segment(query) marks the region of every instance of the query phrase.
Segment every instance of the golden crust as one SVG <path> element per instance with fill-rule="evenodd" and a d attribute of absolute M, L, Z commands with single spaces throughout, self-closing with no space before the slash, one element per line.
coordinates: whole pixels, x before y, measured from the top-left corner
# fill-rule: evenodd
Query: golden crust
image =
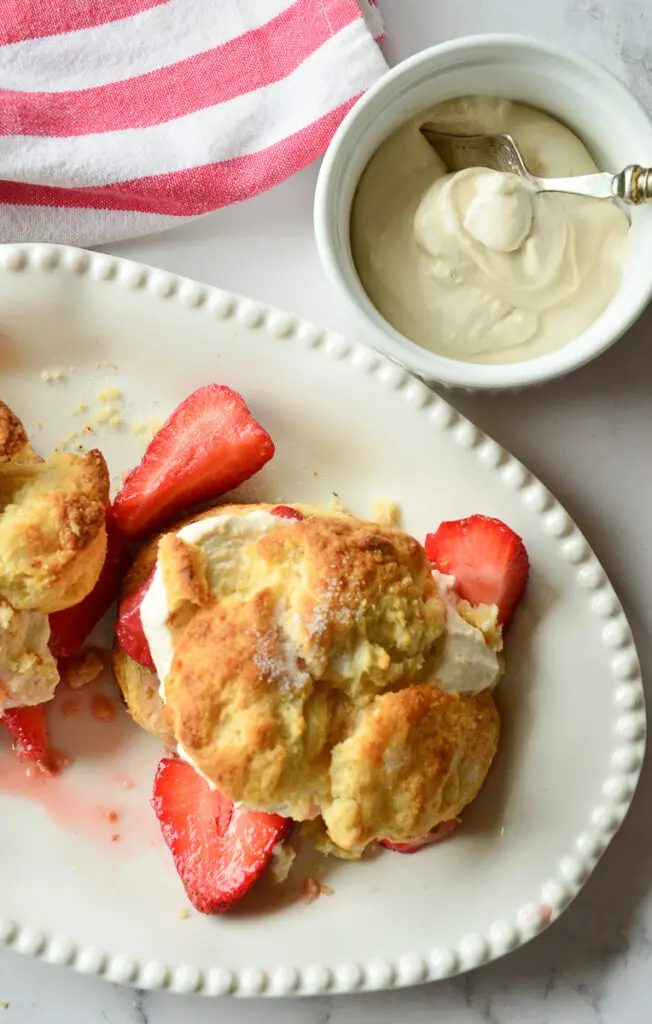
<path fill-rule="evenodd" d="M 177 742 L 165 715 L 165 709 L 158 695 L 159 682 L 155 674 L 139 664 L 124 651 L 116 637 L 113 653 L 113 668 L 115 677 L 130 714 L 139 725 L 151 734 L 166 743 L 173 745 Z M 121 594 L 123 599 L 143 585 L 153 570 L 157 559 L 159 546 L 164 538 L 171 538 L 175 535 L 170 531 L 152 538 L 140 548 L 123 580 Z M 232 514 L 244 514 L 252 510 L 252 505 L 235 504 L 215 506 L 189 517 L 174 526 L 174 532 L 189 524 L 225 512 Z M 275 506 L 269 504 L 255 507 L 268 510 Z M 296 505 L 295 507 L 310 511 L 310 507 Z M 194 591 L 195 599 L 198 592 Z"/>
<path fill-rule="evenodd" d="M 12 462 L 16 464 L 27 463 L 34 463 L 42 461 L 35 451 L 30 446 L 26 432 L 21 421 L 0 398 L 0 464 Z"/>
<path fill-rule="evenodd" d="M 333 749 L 330 769 L 331 801 L 321 810 L 331 839 L 344 850 L 351 851 L 362 848 L 375 837 L 401 842 L 425 835 L 441 822 L 453 819 L 478 794 L 497 749 L 500 728 L 498 713 L 490 693 L 473 696 L 446 693 L 430 685 L 421 685 L 382 694 L 359 711 L 355 724 L 347 738 Z"/>
<path fill-rule="evenodd" d="M 1 451 L 6 458 L 0 460 L 0 594 L 16 609 L 37 611 L 47 614 L 75 605 L 87 595 L 96 583 L 106 555 L 106 531 L 105 522 L 109 493 L 109 474 L 100 451 L 92 451 L 83 456 L 72 455 L 56 452 L 43 462 L 25 445 L 26 437 L 20 423 L 4 403 L 0 408 Z"/>
<path fill-rule="evenodd" d="M 112 666 L 116 680 L 124 698 L 129 712 L 138 725 L 165 744 L 174 746 L 176 742 L 173 731 L 167 720 L 164 707 L 159 695 L 159 682 L 156 674 L 132 659 L 116 641 L 112 654 Z"/>

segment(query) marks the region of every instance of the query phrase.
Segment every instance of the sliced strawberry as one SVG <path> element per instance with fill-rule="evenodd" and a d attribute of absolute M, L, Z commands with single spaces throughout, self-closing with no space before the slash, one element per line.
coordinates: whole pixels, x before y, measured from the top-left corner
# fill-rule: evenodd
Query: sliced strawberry
<path fill-rule="evenodd" d="M 85 599 L 76 605 L 62 611 L 51 614 L 49 618 L 51 633 L 49 643 L 50 650 L 55 657 L 70 657 L 79 651 L 87 637 L 118 596 L 121 580 L 128 563 L 128 553 L 124 539 L 116 527 L 110 508 L 107 512 L 107 552 L 104 564 L 95 586 Z"/>
<path fill-rule="evenodd" d="M 176 758 L 163 758 L 159 764 L 155 779 L 152 805 L 190 901 L 202 913 L 224 913 L 231 909 L 250 889 L 269 863 L 275 845 L 286 837 L 292 822 L 279 816 L 238 807 L 209 787 L 206 781 L 188 764 Z"/>
<path fill-rule="evenodd" d="M 456 578 L 456 588 L 459 596 L 473 604 L 497 604 L 500 621 L 507 627 L 524 593 L 530 569 L 527 552 L 520 537 L 499 520 L 480 515 L 474 515 L 465 519 L 442 523 L 436 532 L 427 536 L 425 546 L 428 557 L 435 568 Z"/>
<path fill-rule="evenodd" d="M 14 750 L 19 760 L 33 762 L 43 760 L 48 752 L 47 734 L 45 712 L 45 704 L 28 707 L 21 707 L 5 710 L 0 722 L 5 727 L 12 737 Z"/>
<path fill-rule="evenodd" d="M 388 849 L 404 854 L 411 854 L 417 852 L 425 847 L 435 844 L 445 839 L 455 831 L 459 824 L 458 820 L 454 819 L 450 821 L 443 822 L 430 833 L 426 836 L 420 839 L 409 842 L 401 842 L 395 843 L 388 840 L 379 840 L 380 845 Z"/>
<path fill-rule="evenodd" d="M 116 626 L 116 634 L 119 642 L 128 655 L 140 664 L 155 672 L 155 667 L 143 628 L 140 611 L 142 602 L 151 584 L 154 573 L 154 569 L 145 582 L 136 590 L 123 599 L 120 605 L 118 620 Z"/>
<path fill-rule="evenodd" d="M 115 500 L 114 511 L 119 527 L 128 538 L 140 536 L 167 521 L 187 507 L 216 497 L 238 486 L 259 471 L 274 454 L 274 444 L 267 432 L 252 418 L 242 397 L 228 387 L 211 384 L 198 389 L 179 405 L 151 441 L 140 464 L 129 474 Z"/>
<path fill-rule="evenodd" d="M 287 519 L 300 521 L 305 519 L 305 516 L 299 511 L 289 506 L 279 505 L 272 509 L 270 514 Z"/>

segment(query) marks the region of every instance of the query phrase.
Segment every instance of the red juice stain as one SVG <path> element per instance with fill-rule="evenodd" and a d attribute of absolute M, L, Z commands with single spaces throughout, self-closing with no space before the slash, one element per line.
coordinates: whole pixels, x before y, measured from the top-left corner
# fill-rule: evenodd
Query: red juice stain
<path fill-rule="evenodd" d="M 59 703 L 59 711 L 62 717 L 67 718 L 74 717 L 81 709 L 81 698 L 77 696 L 72 696 L 66 698 Z"/>
<path fill-rule="evenodd" d="M 115 782 L 119 785 L 126 790 L 130 790 L 134 789 L 136 784 L 133 779 L 120 773 L 115 773 L 112 777 Z"/>

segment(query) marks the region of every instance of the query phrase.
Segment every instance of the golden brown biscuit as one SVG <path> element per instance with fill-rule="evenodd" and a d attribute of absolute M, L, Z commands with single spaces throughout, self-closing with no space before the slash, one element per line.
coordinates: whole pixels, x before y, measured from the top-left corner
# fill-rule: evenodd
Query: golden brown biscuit
<path fill-rule="evenodd" d="M 124 651 L 116 637 L 113 652 L 113 669 L 116 680 L 131 715 L 140 726 L 163 742 L 173 745 L 176 741 L 166 717 L 163 705 L 158 694 L 159 682 L 155 674 L 134 660 Z M 159 543 L 167 534 L 163 533 L 153 538 L 141 547 L 123 581 L 121 592 L 122 600 L 134 592 L 147 580 L 155 566 Z M 219 505 L 187 518 L 174 526 L 174 533 L 190 523 L 225 512 L 232 514 L 247 514 L 253 506 L 235 503 L 228 505 Z M 308 514 L 314 511 L 313 507 L 294 505 Z M 268 504 L 254 507 L 268 511 L 275 506 Z"/>
<path fill-rule="evenodd" d="M 188 522 L 225 513 L 246 514 L 269 506 L 217 506 L 149 543 L 140 551 L 125 581 L 125 595 L 140 586 L 151 573 L 158 555 L 174 637 L 174 659 L 165 683 L 166 708 L 151 709 L 152 676 L 121 653 L 115 659 L 116 675 L 133 717 L 149 731 L 176 742 L 188 758 L 229 798 L 304 821 L 322 814 L 333 845 L 355 856 L 375 837 L 403 841 L 421 837 L 441 821 L 455 817 L 477 793 L 487 773 L 498 742 L 499 720 L 492 698 L 450 695 L 423 681 L 444 637 L 445 611 L 422 546 L 405 533 L 344 515 L 303 508 L 307 518 L 267 533 L 231 537 L 225 571 L 211 573 L 200 549 L 174 535 Z"/>
<path fill-rule="evenodd" d="M 109 493 L 109 478 L 105 460 L 97 450 L 82 456 L 54 453 L 45 462 L 11 461 L 0 463 L 0 594 L 17 610 L 36 610 L 48 614 L 77 604 L 90 592 L 98 578 L 106 553 L 105 519 Z"/>
<path fill-rule="evenodd" d="M 474 799 L 483 783 L 496 751 L 499 737 L 499 717 L 491 694 L 485 693 L 475 696 L 446 693 L 428 684 L 382 694 L 360 710 L 349 736 L 333 749 L 330 768 L 330 802 L 321 809 L 331 840 L 346 851 L 362 849 L 375 837 L 402 843 L 427 834 L 439 823 L 453 819 Z"/>
<path fill-rule="evenodd" d="M 255 538 L 230 554 L 229 563 L 235 570 L 222 572 L 210 599 L 179 625 L 171 670 L 165 681 L 168 712 L 178 741 L 195 764 L 231 799 L 266 809 L 281 808 L 299 820 L 313 815 L 329 793 L 328 766 L 333 739 L 341 735 L 349 704 L 394 686 L 404 686 L 419 676 L 444 629 L 444 605 L 437 592 L 423 548 L 410 536 L 350 517 L 316 515 Z M 174 567 L 165 565 L 166 545 L 158 548 L 164 581 Z M 186 583 L 192 568 L 189 562 L 177 571 Z"/>
<path fill-rule="evenodd" d="M 177 743 L 174 734 L 167 720 L 164 707 L 159 694 L 159 681 L 156 674 L 132 659 L 116 641 L 112 654 L 112 665 L 115 677 L 126 703 L 129 712 L 138 725 L 165 744 L 173 746 Z"/>
<path fill-rule="evenodd" d="M 30 446 L 23 424 L 7 405 L 0 398 L 0 464 L 12 462 L 16 464 L 42 462 L 41 458 Z"/>

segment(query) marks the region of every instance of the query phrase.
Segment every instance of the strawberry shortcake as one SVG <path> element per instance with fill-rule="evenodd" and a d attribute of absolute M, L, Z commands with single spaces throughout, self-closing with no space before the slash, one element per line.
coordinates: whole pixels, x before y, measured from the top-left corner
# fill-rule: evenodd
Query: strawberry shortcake
<path fill-rule="evenodd" d="M 503 523 L 479 515 L 444 525 L 422 545 L 403 531 L 344 514 L 299 504 L 215 504 L 215 497 L 256 473 L 274 453 L 272 441 L 232 391 L 212 384 L 191 396 L 167 421 L 116 499 L 113 515 L 132 538 L 157 532 L 139 550 L 124 582 L 114 653 L 115 674 L 134 720 L 175 750 L 160 762 L 152 803 L 190 899 L 202 912 L 228 911 L 256 881 L 295 822 L 310 822 L 323 851 L 358 857 L 374 840 L 400 852 L 411 852 L 451 831 L 461 811 L 480 791 L 498 746 L 500 721 L 492 694 L 502 672 L 502 633 L 525 589 L 529 567 L 523 542 Z M 211 506 L 193 514 L 187 509 L 214 500 Z"/>

